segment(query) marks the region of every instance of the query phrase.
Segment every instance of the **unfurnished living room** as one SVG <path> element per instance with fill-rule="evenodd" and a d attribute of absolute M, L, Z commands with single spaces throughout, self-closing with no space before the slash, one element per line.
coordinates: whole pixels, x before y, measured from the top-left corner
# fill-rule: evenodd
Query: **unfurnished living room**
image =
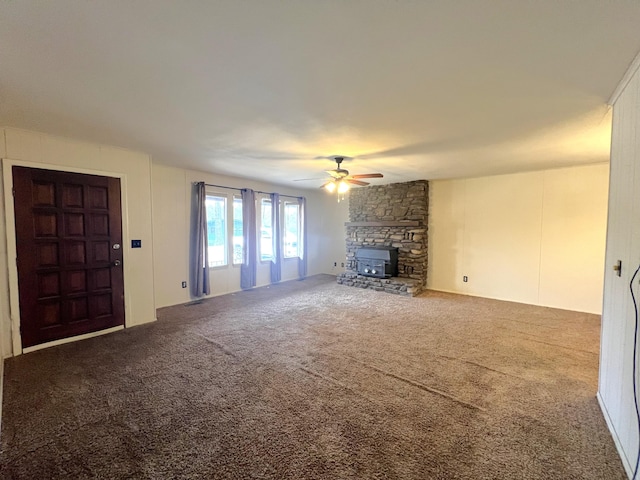
<path fill-rule="evenodd" d="M 55 0 L 0 0 L 0 416 L 0 479 L 640 479 L 638 335 L 640 273 L 640 2 L 629 0 L 368 0 Z"/>

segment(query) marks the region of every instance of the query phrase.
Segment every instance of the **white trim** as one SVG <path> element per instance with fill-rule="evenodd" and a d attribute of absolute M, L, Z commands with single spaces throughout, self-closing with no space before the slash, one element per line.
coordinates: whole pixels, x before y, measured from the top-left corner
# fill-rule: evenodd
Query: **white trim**
<path fill-rule="evenodd" d="M 633 469 L 629 460 L 626 455 L 621 442 L 615 429 L 599 391 L 598 391 L 596 395 L 597 401 L 607 425 L 621 460 L 627 474 L 630 479 L 633 474 Z"/>
<path fill-rule="evenodd" d="M 154 207 L 155 202 L 154 199 L 154 167 L 151 155 L 146 155 L 148 159 L 149 175 L 148 177 L 150 198 L 151 224 L 151 265 L 152 273 L 151 278 L 153 297 L 153 307 L 154 315 L 153 322 L 157 321 L 157 298 L 155 276 L 156 275 L 155 268 L 155 250 L 153 246 L 153 240 L 155 237 L 155 229 L 154 220 L 155 216 Z M 190 278 L 188 276 L 186 281 L 190 282 Z M 125 283 L 125 294 L 127 287 Z M 127 304 L 125 300 L 125 309 Z"/>
<path fill-rule="evenodd" d="M 7 252 L 7 263 L 9 286 L 9 305 L 11 325 L 12 347 L 13 355 L 19 355 L 22 351 L 20 329 L 18 284 L 17 271 L 17 262 L 15 222 L 15 214 L 13 196 L 13 181 L 10 161 L 3 159 L 3 172 L 4 194 L 6 238 Z"/>
<path fill-rule="evenodd" d="M 290 260 L 301 260 L 303 256 L 299 253 L 303 247 L 302 242 L 302 210 L 299 199 L 295 201 L 283 199 L 285 200 L 281 200 L 281 216 L 282 220 L 281 225 L 281 249 L 283 262 Z M 287 205 L 293 205 L 297 207 L 297 235 L 298 255 L 292 256 L 285 256 L 286 224 L 286 209 Z"/>
<path fill-rule="evenodd" d="M 262 214 L 263 202 L 269 202 L 273 213 L 273 207 L 270 195 L 268 194 L 256 194 L 256 205 L 257 237 L 256 239 L 257 265 L 265 265 L 273 263 L 273 250 L 269 258 L 265 259 L 262 259 L 262 237 L 263 223 Z M 271 239 L 274 235 L 273 230 L 273 225 L 271 225 Z"/>
<path fill-rule="evenodd" d="M 7 265 L 9 281 L 9 302 L 13 356 L 19 355 L 23 353 L 20 331 L 20 319 L 17 264 L 17 258 L 14 203 L 13 196 L 13 183 L 12 166 L 18 166 L 101 176 L 119 178 L 121 183 L 121 210 L 122 232 L 122 245 L 128 245 L 130 241 L 129 232 L 128 202 L 127 195 L 127 174 L 91 169 L 71 167 L 63 165 L 15 160 L 3 158 L 2 164 L 4 191 L 5 219 L 7 250 Z M 125 327 L 129 326 L 129 320 L 133 318 L 131 308 L 133 302 L 130 291 L 126 287 L 130 269 L 129 262 L 129 249 L 123 247 L 123 277 L 125 288 L 124 294 L 125 308 Z M 56 342 L 51 342 L 43 345 L 50 345 Z M 71 337 L 76 340 L 81 337 Z"/>
<path fill-rule="evenodd" d="M 635 57 L 631 63 L 617 86 L 611 95 L 608 101 L 608 105 L 613 106 L 616 102 L 627 86 L 637 71 L 640 67 L 640 51 Z"/>
<path fill-rule="evenodd" d="M 98 331 L 80 335 L 57 340 L 40 344 L 30 347 L 24 348 L 21 353 L 28 353 L 39 350 L 51 347 L 73 342 L 91 338 L 108 334 L 112 333 L 117 331 L 124 330 L 124 326 L 118 326 Z"/>
<path fill-rule="evenodd" d="M 231 195 L 227 192 L 223 192 L 205 184 L 205 202 L 208 197 L 221 198 L 225 200 L 225 205 L 224 209 L 225 213 L 225 241 L 224 245 L 225 249 L 225 263 L 221 265 L 209 265 L 209 270 L 227 270 L 233 266 L 233 247 L 232 243 L 233 231 L 233 195 Z"/>

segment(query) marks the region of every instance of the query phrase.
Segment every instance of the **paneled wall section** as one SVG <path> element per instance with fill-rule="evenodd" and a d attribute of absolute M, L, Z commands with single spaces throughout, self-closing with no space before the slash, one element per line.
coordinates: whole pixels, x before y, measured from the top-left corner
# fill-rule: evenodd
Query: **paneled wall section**
<path fill-rule="evenodd" d="M 600 369 L 598 399 L 626 469 L 630 477 L 639 451 L 638 434 L 633 395 L 633 347 L 635 315 L 630 288 L 630 281 L 635 270 L 640 264 L 640 137 L 637 132 L 640 128 L 640 75 L 636 72 L 614 104 L 610 189 L 601 342 Z M 617 261 L 622 261 L 621 276 L 617 275 L 613 268 Z M 636 297 L 640 296 L 639 282 L 636 277 L 633 287 Z"/>
<path fill-rule="evenodd" d="M 428 288 L 452 292 L 593 313 L 601 313 L 606 220 L 608 164 L 468 179 L 430 182 Z"/>

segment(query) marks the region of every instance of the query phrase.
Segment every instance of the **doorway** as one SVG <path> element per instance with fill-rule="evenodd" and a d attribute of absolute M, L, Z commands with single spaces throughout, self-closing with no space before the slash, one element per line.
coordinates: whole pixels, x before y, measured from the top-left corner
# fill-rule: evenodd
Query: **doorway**
<path fill-rule="evenodd" d="M 121 199 L 119 178 L 24 167 L 12 166 L 13 179 L 21 339 L 23 349 L 44 343 L 124 325 L 124 297 Z"/>

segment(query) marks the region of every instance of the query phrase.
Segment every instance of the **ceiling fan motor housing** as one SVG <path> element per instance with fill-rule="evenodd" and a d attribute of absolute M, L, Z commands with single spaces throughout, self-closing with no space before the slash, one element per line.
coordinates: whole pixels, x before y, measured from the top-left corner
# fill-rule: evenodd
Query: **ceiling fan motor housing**
<path fill-rule="evenodd" d="M 335 160 L 337 164 L 337 168 L 334 170 L 339 177 L 345 177 L 349 175 L 349 171 L 341 168 L 341 163 L 344 161 L 345 157 L 341 156 L 335 156 L 334 159 Z"/>

